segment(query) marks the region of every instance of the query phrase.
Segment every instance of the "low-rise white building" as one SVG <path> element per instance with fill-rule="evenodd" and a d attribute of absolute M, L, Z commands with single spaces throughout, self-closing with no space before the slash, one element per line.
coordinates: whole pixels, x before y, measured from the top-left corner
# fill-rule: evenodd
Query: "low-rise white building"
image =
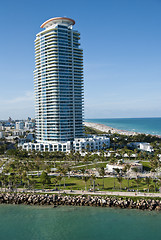
<path fill-rule="evenodd" d="M 32 121 L 25 121 L 25 123 L 23 124 L 25 124 L 24 128 L 27 130 L 34 129 L 35 125 L 36 124 Z"/>
<path fill-rule="evenodd" d="M 149 144 L 151 143 L 140 143 L 140 150 L 151 152 L 155 151 L 154 150 L 153 147 Z"/>
<path fill-rule="evenodd" d="M 152 145 L 151 147 L 150 143 L 144 142 L 132 142 L 128 144 L 129 147 L 136 148 L 139 150 L 148 151 L 149 152 L 153 152 L 154 151 Z"/>
<path fill-rule="evenodd" d="M 5 129 L 4 128 L 4 127 L 2 123 L 0 121 L 0 131 Z"/>
<path fill-rule="evenodd" d="M 116 169 L 119 169 L 120 171 L 121 173 L 122 171 L 126 166 L 126 164 L 121 164 L 123 165 L 119 164 L 107 164 L 106 167 L 107 172 L 110 173 L 116 173 Z M 138 171 L 138 172 L 142 172 L 143 170 L 143 166 L 142 164 L 137 162 L 134 162 L 129 164 L 130 165 L 129 172 L 135 171 L 136 168 Z"/>
<path fill-rule="evenodd" d="M 18 130 L 14 129 L 12 132 L 12 135 L 15 136 L 24 136 L 26 132 L 23 130 Z"/>
<path fill-rule="evenodd" d="M 119 169 L 121 172 L 122 170 L 125 166 L 125 165 L 109 164 L 107 164 L 106 167 L 107 172 L 110 173 L 116 173 L 116 170 L 114 169 Z"/>
<path fill-rule="evenodd" d="M 0 138 L 3 138 L 4 137 L 4 133 L 2 132 L 0 132 Z"/>
<path fill-rule="evenodd" d="M 65 142 L 55 142 L 37 143 L 24 143 L 22 147 L 25 150 L 47 151 L 51 152 L 54 151 L 70 152 L 72 150 L 76 152 L 76 151 L 80 151 L 81 152 L 86 150 L 87 151 L 91 151 L 105 149 L 109 147 L 110 145 L 110 139 L 105 136 L 92 136 L 94 137 L 86 138 L 77 138 L 72 142 L 69 141 Z"/>
<path fill-rule="evenodd" d="M 84 150 L 91 151 L 105 149 L 110 147 L 110 138 L 109 138 L 105 136 L 92 136 L 94 137 L 84 138 L 76 138 L 73 142 L 73 150 L 76 151 L 86 151 Z"/>
<path fill-rule="evenodd" d="M 24 122 L 20 121 L 18 122 L 16 122 L 16 126 L 15 126 L 17 130 L 23 130 L 24 128 Z"/>
<path fill-rule="evenodd" d="M 36 143 L 30 143 L 32 142 L 26 143 L 24 143 L 22 147 L 23 149 L 27 151 L 31 150 L 31 151 L 35 150 L 36 151 L 40 151 L 44 152 L 46 151 L 50 152 L 57 151 L 66 152 L 70 152 L 71 148 L 71 144 L 69 140 L 68 142 L 63 143 L 55 142 L 56 143 L 52 142 Z"/>

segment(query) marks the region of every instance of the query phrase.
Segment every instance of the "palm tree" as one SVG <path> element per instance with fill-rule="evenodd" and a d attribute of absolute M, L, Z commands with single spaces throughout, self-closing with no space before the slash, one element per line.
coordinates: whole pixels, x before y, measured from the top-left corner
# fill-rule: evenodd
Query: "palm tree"
<path fill-rule="evenodd" d="M 8 179 L 6 178 L 8 178 L 6 174 L 3 174 L 2 181 L 4 189 L 5 187 L 5 191 L 6 193 L 6 188 L 8 184 Z"/>
<path fill-rule="evenodd" d="M 149 187 L 151 182 L 151 178 L 150 177 L 146 177 L 145 179 L 146 183 L 148 186 L 148 193 L 149 191 Z"/>
<path fill-rule="evenodd" d="M 128 191 L 129 189 L 129 178 L 130 172 L 129 171 L 131 167 L 128 163 L 126 166 L 126 171 L 128 183 Z"/>
<path fill-rule="evenodd" d="M 117 167 L 116 170 L 114 167 L 113 177 L 114 175 L 114 191 L 116 187 L 115 181 L 116 177 L 116 171 Z"/>
<path fill-rule="evenodd" d="M 59 172 L 62 177 L 63 175 L 64 183 L 64 189 L 66 187 L 65 184 L 65 178 L 67 171 L 66 167 L 64 166 L 59 166 L 57 170 L 57 172 Z"/>
<path fill-rule="evenodd" d="M 28 179 L 26 171 L 23 171 L 22 176 L 23 183 L 24 189 L 26 187 L 26 183 Z"/>
<path fill-rule="evenodd" d="M 150 184 L 150 190 L 153 191 L 154 191 L 154 185 L 152 184 Z"/>
<path fill-rule="evenodd" d="M 82 180 L 84 178 L 85 168 L 83 168 L 81 169 L 82 175 L 83 173 Z"/>
<path fill-rule="evenodd" d="M 67 173 L 67 169 L 64 167 L 62 170 L 62 172 L 64 180 L 64 189 L 66 187 L 65 182 L 65 177 Z"/>
<path fill-rule="evenodd" d="M 62 177 L 60 174 L 58 177 L 57 175 L 57 181 L 59 181 L 59 190 L 60 192 L 60 188 Z"/>
<path fill-rule="evenodd" d="M 120 185 L 120 191 L 122 188 L 122 180 L 123 180 L 122 176 L 118 175 L 120 176 L 117 176 L 117 179 Z"/>
<path fill-rule="evenodd" d="M 83 179 L 85 183 L 85 189 L 87 192 L 87 182 L 89 179 L 89 177 L 88 176 L 84 176 Z"/>
<path fill-rule="evenodd" d="M 70 166 L 67 166 L 68 178 L 70 178 L 70 174 L 71 170 Z"/>
<path fill-rule="evenodd" d="M 137 184 L 137 192 L 138 190 L 138 184 L 140 183 L 141 179 L 138 178 L 138 174 L 139 170 L 136 166 L 134 169 L 133 167 L 133 171 L 136 173 L 136 177 L 135 181 Z"/>
<path fill-rule="evenodd" d="M 135 161 L 138 155 L 137 152 L 138 154 L 138 150 L 136 149 L 134 149 L 135 159 Z"/>
<path fill-rule="evenodd" d="M 105 155 L 105 151 L 104 150 L 100 150 L 100 161 L 104 162 L 106 159 Z"/>
<path fill-rule="evenodd" d="M 153 180 L 155 187 L 155 193 L 157 190 L 156 186 L 158 181 L 157 179 L 153 179 Z"/>
<path fill-rule="evenodd" d="M 81 155 L 79 151 L 78 151 L 74 154 L 75 162 L 75 166 L 77 162 L 78 164 L 81 159 Z"/>
<path fill-rule="evenodd" d="M 46 165 L 46 169 L 45 169 L 48 174 L 51 172 L 51 169 L 49 165 Z"/>
<path fill-rule="evenodd" d="M 36 169 L 38 173 L 38 177 L 39 176 L 40 164 L 40 157 L 38 155 L 35 160 Z"/>
<path fill-rule="evenodd" d="M 95 183 L 96 177 L 93 173 L 91 176 L 91 180 L 93 181 L 93 192 L 95 192 Z"/>
<path fill-rule="evenodd" d="M 88 164 L 89 160 L 90 160 L 91 154 L 88 152 L 87 152 L 83 159 L 83 161 L 85 165 Z M 86 165 L 86 167 L 87 167 L 87 166 Z"/>
<path fill-rule="evenodd" d="M 36 181 L 33 179 L 29 179 L 29 183 L 30 189 L 34 190 L 32 191 L 35 192 L 35 187 Z"/>
<path fill-rule="evenodd" d="M 119 168 L 115 168 L 114 170 L 116 173 L 117 179 L 120 184 L 120 191 L 121 189 L 121 185 L 122 181 L 121 170 Z M 115 179 L 114 180 L 115 182 Z"/>
<path fill-rule="evenodd" d="M 110 162 L 111 164 L 115 164 L 117 161 L 118 160 L 114 157 L 110 157 Z"/>
<path fill-rule="evenodd" d="M 55 190 L 56 188 L 56 186 L 58 182 L 58 178 L 53 178 L 53 183 L 55 186 Z"/>
<path fill-rule="evenodd" d="M 72 150 L 67 156 L 67 160 L 69 161 L 70 165 L 73 163 L 74 157 L 74 152 Z"/>
<path fill-rule="evenodd" d="M 102 166 L 99 170 L 99 174 L 102 178 L 103 182 L 102 188 L 104 189 L 104 180 L 105 172 L 105 168 L 103 167 Z"/>
<path fill-rule="evenodd" d="M 43 188 L 45 184 L 48 183 L 49 184 L 50 182 L 51 184 L 50 179 L 48 175 L 45 171 L 43 171 L 40 177 L 40 180 L 43 185 Z"/>
<path fill-rule="evenodd" d="M 135 180 L 135 181 L 137 185 L 137 190 L 138 192 L 139 183 L 141 182 L 141 178 L 138 178 L 138 176 Z"/>
<path fill-rule="evenodd" d="M 143 156 L 145 161 L 148 156 L 148 153 L 147 152 L 143 152 Z"/>

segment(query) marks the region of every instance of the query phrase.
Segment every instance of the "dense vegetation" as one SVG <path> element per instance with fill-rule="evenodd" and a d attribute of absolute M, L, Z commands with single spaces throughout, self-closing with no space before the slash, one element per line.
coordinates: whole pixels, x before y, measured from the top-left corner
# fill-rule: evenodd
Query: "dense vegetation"
<path fill-rule="evenodd" d="M 86 126 L 84 126 L 84 133 L 87 135 L 98 135 L 105 134 L 105 133 L 96 129 L 91 128 Z"/>
<path fill-rule="evenodd" d="M 11 144 L 4 141 L 0 143 L 0 167 L 3 166 L 3 170 L 0 174 L 0 187 L 12 189 L 22 188 L 39 189 L 43 188 L 54 189 L 58 188 L 69 189 L 91 189 L 108 190 L 112 191 L 117 189 L 130 191 L 135 190 L 144 191 L 158 191 L 160 186 L 160 178 L 140 178 L 137 172 L 135 178 L 129 179 L 127 175 L 127 169 L 125 168 L 123 173 L 117 172 L 114 177 L 105 177 L 105 168 L 107 163 L 115 163 L 119 160 L 126 160 L 130 161 L 135 160 L 140 160 L 143 165 L 144 171 L 149 171 L 153 172 L 160 171 L 160 161 L 158 155 L 161 151 L 161 140 L 160 138 L 142 134 L 134 136 L 127 136 L 115 134 L 110 134 L 109 136 L 111 140 L 111 148 L 104 151 L 100 151 L 100 155 L 88 152 L 85 156 L 81 156 L 79 152 L 75 153 L 66 154 L 62 152 L 27 152 L 19 149 Z M 151 153 L 140 151 L 136 149 L 130 149 L 127 144 L 134 141 L 145 142 L 150 142 L 155 151 Z M 85 127 L 85 134 L 102 134 L 102 132 L 94 130 L 88 127 Z M 91 170 L 94 168 L 99 172 L 99 178 L 94 175 Z M 50 173 L 54 172 L 54 176 Z"/>

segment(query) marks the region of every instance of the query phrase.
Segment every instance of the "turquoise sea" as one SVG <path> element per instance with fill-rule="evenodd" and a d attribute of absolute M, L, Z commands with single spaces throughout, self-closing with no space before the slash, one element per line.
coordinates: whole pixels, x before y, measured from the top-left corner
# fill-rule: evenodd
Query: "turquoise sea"
<path fill-rule="evenodd" d="M 123 130 L 133 131 L 136 132 L 148 134 L 159 135 L 161 136 L 161 118 L 113 118 L 110 119 L 87 119 L 84 121 L 90 122 L 103 124 L 111 127 Z"/>
<path fill-rule="evenodd" d="M 159 240 L 161 236 L 161 229 L 160 225 L 161 221 L 161 213 L 145 211 L 125 209 L 100 208 L 92 207 L 73 207 L 63 206 L 55 208 L 49 207 L 41 207 L 17 205 L 0 205 L 0 239 L 3 240 L 119 240 L 152 240 L 150 239 Z"/>

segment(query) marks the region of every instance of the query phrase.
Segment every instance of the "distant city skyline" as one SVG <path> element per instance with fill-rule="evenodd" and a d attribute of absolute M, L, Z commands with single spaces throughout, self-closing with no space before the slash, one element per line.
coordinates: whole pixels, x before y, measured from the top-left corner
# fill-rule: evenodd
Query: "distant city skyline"
<path fill-rule="evenodd" d="M 160 30 L 161 20 L 161 1 L 157 0 L 137 0 L 132 2 L 127 0 L 101 1 L 81 1 L 78 7 L 74 0 L 68 1 L 62 0 L 61 3 L 48 0 L 44 6 L 42 0 L 31 1 L 23 2 L 19 0 L 14 2 L 10 0 L 1 4 L 0 15 L 2 36 L 0 40 L 0 80 L 1 84 L 0 105 L 0 119 L 6 119 L 10 116 L 14 119 L 23 119 L 29 116 L 34 117 L 34 98 L 33 81 L 34 59 L 34 41 L 35 35 L 39 30 L 39 24 L 52 17 L 65 16 L 76 20 L 77 27 L 81 33 L 81 46 L 84 50 L 84 68 L 85 90 L 85 118 L 146 117 L 161 117 L 161 109 L 160 105 L 161 99 L 161 43 L 161 34 Z"/>

